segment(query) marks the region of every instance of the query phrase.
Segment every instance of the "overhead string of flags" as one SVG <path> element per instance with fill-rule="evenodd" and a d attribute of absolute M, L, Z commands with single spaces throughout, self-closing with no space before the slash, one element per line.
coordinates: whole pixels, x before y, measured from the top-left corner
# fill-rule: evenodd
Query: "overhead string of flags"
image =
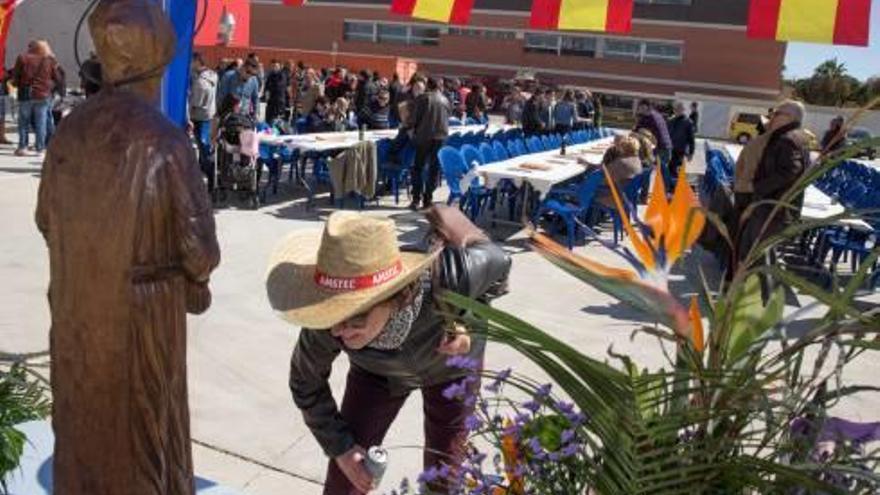
<path fill-rule="evenodd" d="M 872 0 L 741 0 L 749 3 L 747 36 L 757 39 L 767 39 L 790 42 L 805 42 L 840 45 L 868 46 L 870 36 L 870 24 Z M 533 0 L 529 24 L 530 29 L 589 31 L 617 33 L 629 33 L 632 28 L 634 0 Z M 392 0 L 390 13 L 421 19 L 452 24 L 469 24 L 475 0 Z M 306 0 L 282 0 L 285 5 L 300 6 L 307 4 Z"/>

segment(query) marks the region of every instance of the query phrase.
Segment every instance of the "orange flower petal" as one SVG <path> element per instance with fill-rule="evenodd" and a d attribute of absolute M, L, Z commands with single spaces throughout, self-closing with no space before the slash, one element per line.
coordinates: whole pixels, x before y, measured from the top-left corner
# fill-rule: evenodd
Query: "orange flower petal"
<path fill-rule="evenodd" d="M 612 267 L 596 262 L 588 258 L 576 255 L 544 234 L 538 233 L 534 233 L 531 238 L 536 248 L 566 261 L 598 275 L 604 277 L 621 280 L 631 281 L 638 280 L 637 274 L 630 270 Z"/>
<path fill-rule="evenodd" d="M 702 353 L 705 345 L 704 340 L 704 332 L 701 315 L 697 298 L 696 296 L 692 296 L 689 312 L 691 327 L 691 338 L 694 349 L 699 353 Z"/>
<path fill-rule="evenodd" d="M 662 173 L 654 173 L 653 185 L 645 214 L 645 223 L 652 229 L 654 244 L 655 248 L 659 248 L 662 235 L 666 232 L 666 225 L 669 214 L 669 204 L 666 197 L 666 188 Z"/>
<path fill-rule="evenodd" d="M 686 180 L 686 167 L 684 163 L 679 169 L 679 176 L 669 211 L 665 234 L 665 244 L 667 255 L 667 265 L 672 266 L 679 257 L 697 241 L 704 227 L 706 221 L 704 213 L 699 210 L 700 204 L 695 194 Z M 688 219 L 694 209 L 693 218 L 688 227 Z"/>
<path fill-rule="evenodd" d="M 653 271 L 656 267 L 656 261 L 652 249 L 645 241 L 640 234 L 638 234 L 632 226 L 627 215 L 615 184 L 606 167 L 603 164 L 603 171 L 605 175 L 607 183 L 611 191 L 615 205 L 622 222 L 624 229 L 629 236 L 636 254 L 645 266 L 646 270 Z"/>

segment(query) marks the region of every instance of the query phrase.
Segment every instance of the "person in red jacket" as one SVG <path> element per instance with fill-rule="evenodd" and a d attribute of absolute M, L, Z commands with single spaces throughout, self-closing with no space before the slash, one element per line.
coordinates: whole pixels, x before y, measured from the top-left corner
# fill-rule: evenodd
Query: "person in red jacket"
<path fill-rule="evenodd" d="M 29 44 L 29 50 L 17 58 L 13 74 L 14 82 L 18 89 L 19 111 L 19 143 L 16 152 L 16 156 L 25 156 L 28 143 L 28 133 L 31 127 L 35 128 L 36 137 L 35 150 L 38 155 L 42 155 L 46 146 L 49 107 L 55 87 L 60 76 L 58 64 L 52 55 L 47 43 L 43 41 L 36 41 Z"/>

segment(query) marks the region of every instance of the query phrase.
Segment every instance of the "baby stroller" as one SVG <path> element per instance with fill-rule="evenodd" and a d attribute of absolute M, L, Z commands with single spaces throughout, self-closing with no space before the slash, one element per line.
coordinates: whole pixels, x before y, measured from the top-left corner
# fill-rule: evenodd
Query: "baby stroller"
<path fill-rule="evenodd" d="M 216 202 L 225 202 L 228 198 L 229 191 L 237 191 L 241 199 L 247 202 L 250 207 L 255 209 L 259 207 L 257 160 L 259 153 L 258 141 L 255 122 L 249 116 L 236 113 L 230 113 L 220 121 L 219 136 L 216 157 L 216 164 L 217 178 L 213 196 Z"/>

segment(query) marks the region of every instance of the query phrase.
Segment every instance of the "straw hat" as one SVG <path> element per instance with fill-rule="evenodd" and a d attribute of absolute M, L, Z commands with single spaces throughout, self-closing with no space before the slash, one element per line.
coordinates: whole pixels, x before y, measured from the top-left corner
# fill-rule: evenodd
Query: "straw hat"
<path fill-rule="evenodd" d="M 414 281 L 429 267 L 438 253 L 400 252 L 394 221 L 362 215 L 352 212 L 336 212 L 330 216 L 323 231 L 294 232 L 281 242 L 270 257 L 267 279 L 267 291 L 271 306 L 286 320 L 298 326 L 313 329 L 328 329 L 388 299 Z"/>

